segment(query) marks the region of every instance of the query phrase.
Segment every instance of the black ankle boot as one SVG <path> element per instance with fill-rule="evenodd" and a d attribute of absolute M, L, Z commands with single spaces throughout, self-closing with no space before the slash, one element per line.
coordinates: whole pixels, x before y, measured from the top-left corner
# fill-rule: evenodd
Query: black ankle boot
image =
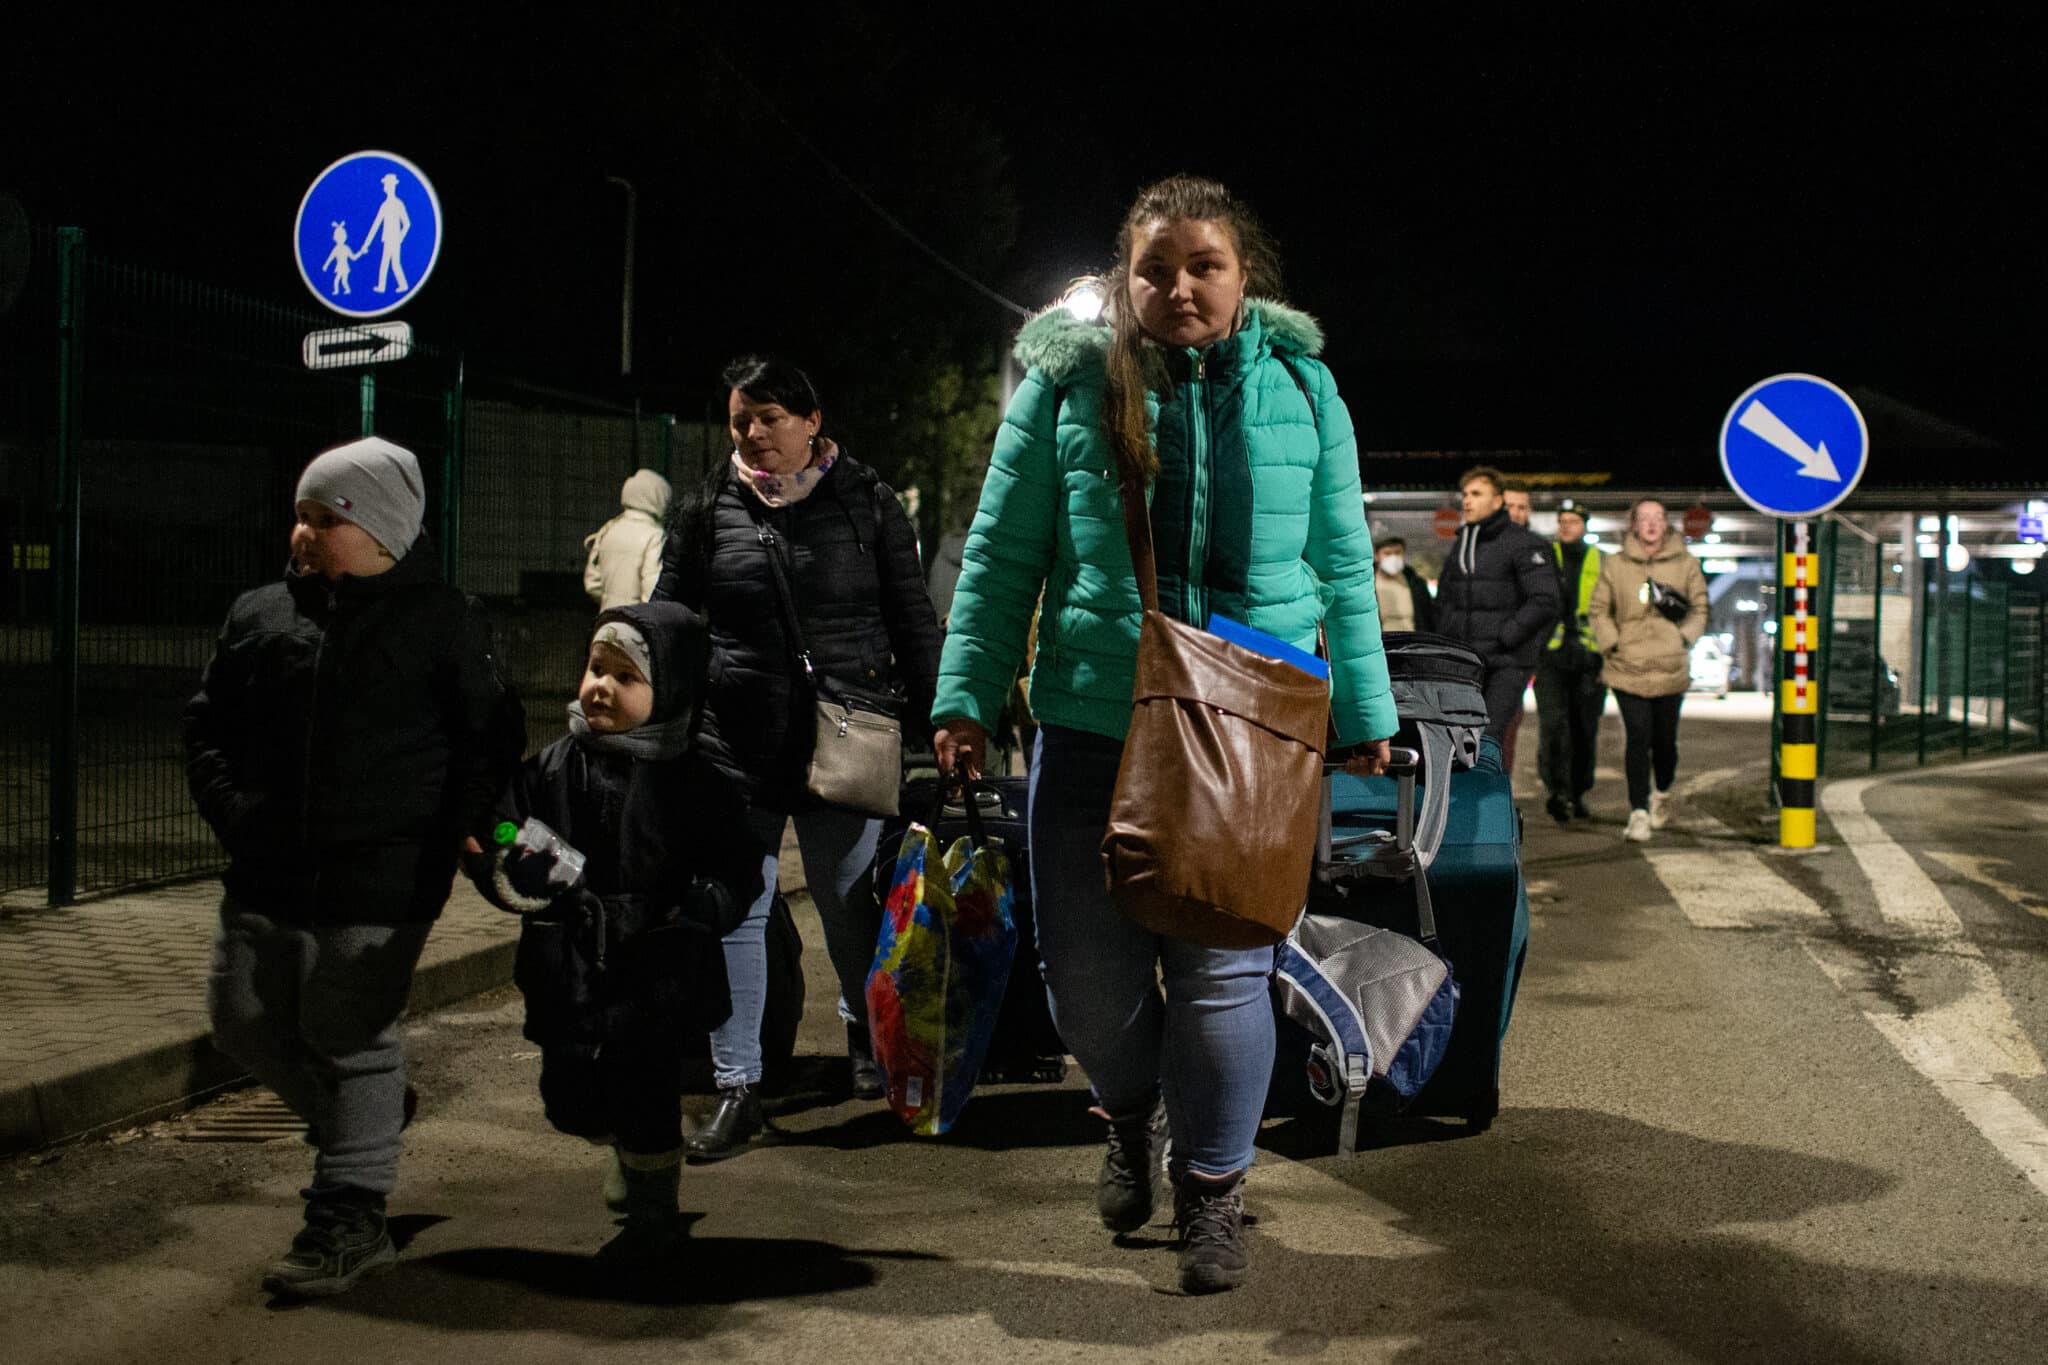
<path fill-rule="evenodd" d="M 868 1026 L 861 1023 L 848 1023 L 847 1028 L 848 1049 L 851 1077 L 851 1090 L 854 1098 L 865 1100 L 881 1099 L 885 1093 L 884 1078 L 873 1054 L 872 1043 Z"/>
<path fill-rule="evenodd" d="M 752 1137 L 762 1131 L 765 1122 L 760 1100 L 748 1085 L 721 1088 L 719 1104 L 703 1128 L 686 1140 L 684 1146 L 689 1159 L 698 1162 L 722 1160 L 743 1150 Z"/>

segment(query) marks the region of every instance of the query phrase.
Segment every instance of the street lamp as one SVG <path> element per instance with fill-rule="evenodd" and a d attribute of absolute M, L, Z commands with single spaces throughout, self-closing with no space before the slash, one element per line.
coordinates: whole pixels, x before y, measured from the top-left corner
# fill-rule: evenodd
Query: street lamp
<path fill-rule="evenodd" d="M 1059 299 L 1059 305 L 1078 321 L 1092 323 L 1099 319 L 1107 301 L 1107 288 L 1098 276 L 1081 276 L 1072 281 Z"/>

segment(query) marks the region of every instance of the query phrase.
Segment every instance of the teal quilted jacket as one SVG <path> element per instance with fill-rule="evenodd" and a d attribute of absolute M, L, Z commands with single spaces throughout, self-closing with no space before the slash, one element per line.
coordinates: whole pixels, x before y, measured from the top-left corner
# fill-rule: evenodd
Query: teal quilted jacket
<path fill-rule="evenodd" d="M 1162 468 L 1150 491 L 1162 610 L 1198 626 L 1217 613 L 1310 650 L 1323 623 L 1332 661 L 1333 716 L 1340 744 L 1389 737 L 1397 728 L 1372 581 L 1373 563 L 1352 424 L 1328 369 L 1315 359 L 1322 337 L 1312 318 L 1269 301 L 1254 301 L 1239 332 L 1204 349 L 1163 352 L 1161 391 L 1149 396 Z M 1005 416 L 967 541 L 943 654 L 933 723 L 966 717 L 992 729 L 1022 658 L 1033 610 L 1044 593 L 1030 697 L 1037 719 L 1121 739 L 1128 727 L 1141 608 L 1123 523 L 1115 457 L 1101 420 L 1110 331 L 1054 308 L 1035 316 L 1021 331 L 1014 352 L 1029 369 Z"/>

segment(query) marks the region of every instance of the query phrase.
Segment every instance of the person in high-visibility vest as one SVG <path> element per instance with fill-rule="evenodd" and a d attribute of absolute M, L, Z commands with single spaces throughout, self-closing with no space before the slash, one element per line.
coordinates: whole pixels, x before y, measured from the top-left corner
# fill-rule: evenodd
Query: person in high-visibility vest
<path fill-rule="evenodd" d="M 1588 614 L 1603 557 L 1585 541 L 1587 522 L 1584 508 L 1567 498 L 1558 508 L 1558 540 L 1550 547 L 1558 568 L 1560 596 L 1564 609 L 1538 662 L 1534 685 L 1539 721 L 1538 772 L 1548 794 L 1546 810 L 1558 823 L 1591 816 L 1584 799 L 1594 783 L 1598 726 L 1607 695 L 1599 653 Z"/>

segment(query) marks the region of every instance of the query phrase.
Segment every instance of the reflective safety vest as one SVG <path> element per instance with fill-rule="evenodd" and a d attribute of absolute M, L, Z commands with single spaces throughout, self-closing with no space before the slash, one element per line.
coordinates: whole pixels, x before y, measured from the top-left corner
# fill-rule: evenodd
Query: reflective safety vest
<path fill-rule="evenodd" d="M 1597 652 L 1597 645 L 1589 616 L 1590 604 L 1599 575 L 1602 554 L 1597 548 L 1586 546 L 1578 580 L 1575 610 L 1578 633 L 1585 649 L 1590 652 Z M 1553 630 L 1547 649 L 1556 650 L 1561 648 L 1564 640 L 1564 623 L 1561 619 Z M 1554 543 L 1551 548 L 1561 579 L 1564 569 L 1562 545 Z"/>

